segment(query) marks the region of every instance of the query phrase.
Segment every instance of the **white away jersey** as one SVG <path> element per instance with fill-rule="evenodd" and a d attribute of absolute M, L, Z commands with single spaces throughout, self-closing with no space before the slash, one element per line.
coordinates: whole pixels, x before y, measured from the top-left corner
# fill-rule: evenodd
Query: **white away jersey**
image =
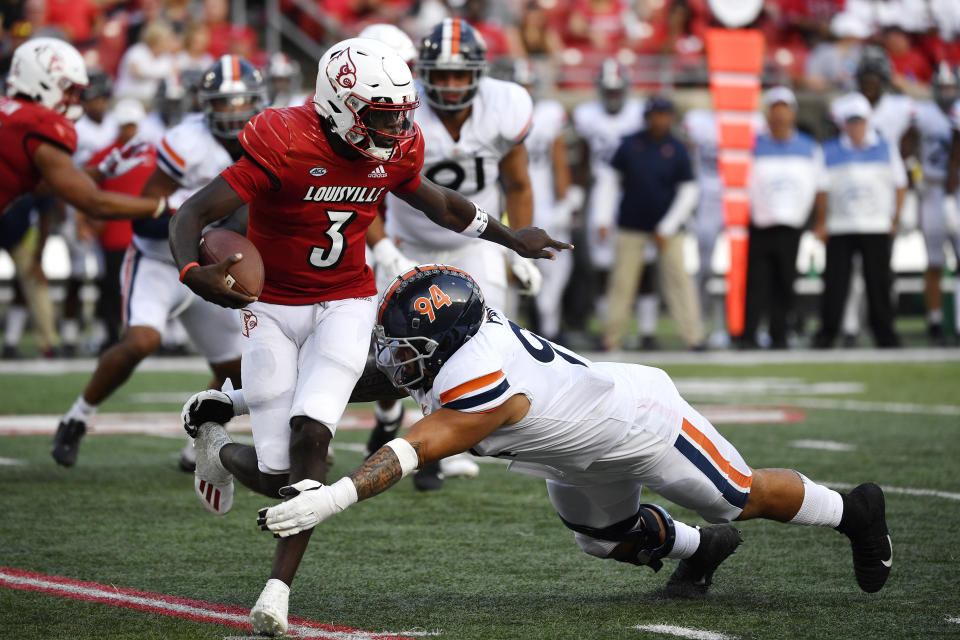
<path fill-rule="evenodd" d="M 442 408 L 474 413 L 492 410 L 516 394 L 524 394 L 531 403 L 526 416 L 516 424 L 502 426 L 472 448 L 474 454 L 542 464 L 561 469 L 584 469 L 621 441 L 633 424 L 638 412 L 638 402 L 631 385 L 623 380 L 622 365 L 611 363 L 593 363 L 517 326 L 497 311 L 488 309 L 485 324 L 442 367 L 429 392 L 415 391 L 411 393 L 427 414 Z"/>
<path fill-rule="evenodd" d="M 899 146 L 901 138 L 914 121 L 915 113 L 915 105 L 913 99 L 908 96 L 895 94 L 884 93 L 874 107 L 870 120 L 884 138 L 894 145 Z"/>
<path fill-rule="evenodd" d="M 552 228 L 553 211 L 556 200 L 553 160 L 553 149 L 555 141 L 561 134 L 567 118 L 565 109 L 560 103 L 552 100 L 543 100 L 534 104 L 533 113 L 533 123 L 525 143 L 529 157 L 528 170 L 532 186 L 534 201 L 533 225 L 549 230 Z"/>
<path fill-rule="evenodd" d="M 609 114 L 598 100 L 579 104 L 572 113 L 573 125 L 579 136 L 586 140 L 590 150 L 591 170 L 596 172 L 598 164 L 608 165 L 622 138 L 637 132 L 643 128 L 643 102 L 635 98 L 628 98 L 620 111 L 614 114 Z"/>
<path fill-rule="evenodd" d="M 118 127 L 112 112 L 107 112 L 99 124 L 84 114 L 75 124 L 77 136 L 77 144 L 73 159 L 74 165 L 78 167 L 84 167 L 92 156 L 98 151 L 110 145 L 116 140 L 118 133 Z"/>
<path fill-rule="evenodd" d="M 424 101 L 414 114 L 424 138 L 424 163 L 421 175 L 440 185 L 457 191 L 498 219 L 503 209 L 499 184 L 499 163 L 512 147 L 524 140 L 531 126 L 533 110 L 532 101 L 526 90 L 514 83 L 483 77 L 480 82 L 469 116 L 461 127 L 459 139 L 454 141 L 436 113 Z M 453 249 L 466 245 L 471 239 L 434 223 L 421 212 L 391 194 L 387 194 L 386 231 L 391 238 L 433 249 Z"/>
<path fill-rule="evenodd" d="M 916 125 L 920 135 L 920 151 L 924 180 L 944 181 L 946 177 L 951 143 L 953 133 L 950 119 L 934 101 L 925 101 L 917 104 L 916 109 Z"/>
<path fill-rule="evenodd" d="M 175 211 L 193 194 L 207 184 L 233 163 L 231 156 L 210 132 L 201 113 L 188 115 L 181 123 L 168 130 L 158 145 L 157 166 L 181 187 L 167 198 L 169 208 Z M 149 238 L 134 234 L 134 244 L 143 253 L 152 258 L 168 261 L 172 261 L 167 238 Z"/>

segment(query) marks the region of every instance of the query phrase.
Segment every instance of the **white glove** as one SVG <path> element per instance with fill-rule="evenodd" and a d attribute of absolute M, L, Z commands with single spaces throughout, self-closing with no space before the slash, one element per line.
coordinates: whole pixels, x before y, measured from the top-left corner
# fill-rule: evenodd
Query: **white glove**
<path fill-rule="evenodd" d="M 199 425 L 209 422 L 215 422 L 221 424 L 226 424 L 235 416 L 233 403 L 230 397 L 225 392 L 214 390 L 205 390 L 191 396 L 182 408 L 181 419 L 184 429 L 190 437 L 196 437 Z"/>
<path fill-rule="evenodd" d="M 149 143 L 138 140 L 134 138 L 121 148 L 115 148 L 98 164 L 97 170 L 107 178 L 114 178 L 124 174 L 143 163 L 148 161 L 150 148 Z"/>
<path fill-rule="evenodd" d="M 375 261 L 384 271 L 392 277 L 406 272 L 418 264 L 401 253 L 394 243 L 388 238 L 383 238 L 374 245 L 372 249 Z"/>
<path fill-rule="evenodd" d="M 556 230 L 566 232 L 570 230 L 572 226 L 574 212 L 578 210 L 582 205 L 584 200 L 584 193 L 582 187 L 575 185 L 571 185 L 568 189 L 565 197 L 556 203 L 553 214 L 553 218 L 551 222 L 551 227 Z"/>
<path fill-rule="evenodd" d="M 535 296 L 539 293 L 542 283 L 542 276 L 538 269 L 531 260 L 514 253 L 511 255 L 511 270 L 520 283 L 521 287 L 520 292 L 527 295 Z"/>
<path fill-rule="evenodd" d="M 952 235 L 960 234 L 960 212 L 958 208 L 957 194 L 946 194 L 943 209 L 945 228 L 948 233 Z"/>
<path fill-rule="evenodd" d="M 263 531 L 272 531 L 275 537 L 288 537 L 312 528 L 326 519 L 342 511 L 357 501 L 356 487 L 348 477 L 344 477 L 332 485 L 324 485 L 314 480 L 306 479 L 280 489 L 280 495 L 292 498 L 271 508 L 264 508 L 259 511 L 257 523 Z"/>

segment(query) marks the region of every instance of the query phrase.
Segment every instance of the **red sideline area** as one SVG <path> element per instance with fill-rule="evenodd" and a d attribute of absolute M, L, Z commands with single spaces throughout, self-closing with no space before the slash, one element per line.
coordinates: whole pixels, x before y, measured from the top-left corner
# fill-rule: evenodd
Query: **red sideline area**
<path fill-rule="evenodd" d="M 164 616 L 184 618 L 193 621 L 224 625 L 247 630 L 251 629 L 248 619 L 249 610 L 242 608 L 90 582 L 80 581 L 58 576 L 51 576 L 13 568 L 0 567 L 0 586 L 27 591 L 34 591 L 71 599 L 89 601 L 107 605 L 144 611 Z M 411 640 L 405 637 L 360 630 L 336 625 L 320 623 L 298 617 L 289 617 L 288 636 L 318 640 Z"/>

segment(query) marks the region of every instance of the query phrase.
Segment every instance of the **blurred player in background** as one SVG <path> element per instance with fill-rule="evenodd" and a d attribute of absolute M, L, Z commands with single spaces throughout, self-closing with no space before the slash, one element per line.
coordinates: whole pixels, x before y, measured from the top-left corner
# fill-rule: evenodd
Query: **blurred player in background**
<path fill-rule="evenodd" d="M 943 324 L 943 312 L 941 280 L 946 260 L 944 245 L 949 242 L 956 257 L 960 255 L 960 238 L 956 227 L 957 207 L 956 192 L 948 194 L 945 189 L 948 176 L 953 128 L 950 121 L 950 110 L 960 97 L 956 71 L 946 61 L 938 67 L 932 81 L 933 100 L 919 102 L 916 106 L 916 126 L 919 133 L 919 149 L 922 177 L 919 187 L 920 199 L 920 226 L 925 240 L 927 256 L 927 268 L 924 274 L 928 337 L 933 345 L 945 345 L 946 339 Z"/>
<path fill-rule="evenodd" d="M 376 282 L 365 260 L 366 227 L 376 218 L 379 202 L 391 191 L 441 226 L 509 247 L 531 257 L 551 257 L 544 247 L 569 248 L 536 228 L 509 229 L 456 192 L 421 178 L 423 139 L 412 117 L 418 101 L 412 75 L 402 58 L 388 46 L 371 39 L 354 38 L 333 45 L 320 60 L 313 104 L 268 110 L 251 121 L 240 136 L 244 156 L 184 204 L 171 223 L 171 245 L 183 282 L 204 299 L 232 307 L 243 307 L 243 388 L 229 395 L 212 390 L 193 397 L 185 409 L 187 431 L 195 437 L 197 460 L 194 488 L 207 509 L 219 515 L 231 510 L 235 478 L 252 490 L 274 497 L 281 486 L 308 478 L 323 481 L 327 470 L 326 451 L 352 392 L 366 365 L 374 321 Z M 215 265 L 198 265 L 198 245 L 203 227 L 240 207 L 249 202 L 248 236 L 265 261 L 265 284 L 259 298 L 243 295 L 226 286 L 224 273 L 239 257 L 234 255 Z M 279 541 L 269 579 L 250 614 L 256 633 L 281 636 L 286 630 L 290 586 L 308 544 L 310 532 Z M 210 402 L 229 413 L 250 411 L 255 446 L 235 445 L 217 421 L 198 416 Z"/>
<path fill-rule="evenodd" d="M 644 127 L 643 100 L 631 96 L 629 70 L 612 58 L 607 58 L 601 63 L 596 80 L 598 99 L 577 105 L 572 114 L 573 128 L 589 150 L 590 192 L 587 201 L 587 244 L 591 263 L 599 277 L 593 284 L 590 294 L 601 301 L 601 308 L 596 310 L 602 316 L 606 316 L 606 302 L 607 278 L 616 258 L 616 212 L 621 196 L 610 161 L 622 138 L 640 131 Z M 653 269 L 648 268 L 641 286 L 642 291 L 639 300 L 641 335 L 651 338 L 655 329 L 659 302 L 653 287 Z M 646 263 L 655 260 L 655 250 L 651 248 L 650 253 L 644 256 Z M 649 348 L 655 345 L 648 339 L 645 346 Z"/>
<path fill-rule="evenodd" d="M 422 44 L 416 66 L 423 102 L 414 115 L 425 142 L 423 175 L 431 181 L 472 198 L 490 213 L 506 211 L 512 229 L 528 226 L 533 220 L 533 197 L 528 170 L 528 158 L 524 142 L 532 123 L 533 110 L 530 96 L 521 86 L 486 76 L 486 49 L 483 41 L 465 20 L 449 18 L 434 27 Z M 507 259 L 502 247 L 470 239 L 438 226 L 396 196 L 387 195 L 384 231 L 372 225 L 367 236 L 377 262 L 379 290 L 412 264 L 439 261 L 459 266 L 476 274 L 490 295 L 491 305 L 501 309 L 507 305 Z M 421 470 L 413 480 L 419 490 L 441 489 L 444 476 L 477 475 L 477 465 L 463 457 Z M 391 439 L 402 422 L 403 408 L 399 402 L 388 408 L 377 406 L 377 425 L 368 442 L 368 451 L 376 450 L 382 442 Z M 523 257 L 511 253 L 509 265 L 523 288 L 535 294 L 541 280 L 537 267 Z"/>
<path fill-rule="evenodd" d="M 269 107 L 279 108 L 289 106 L 297 106 L 305 104 L 311 95 L 301 90 L 302 77 L 299 63 L 283 52 L 277 52 L 271 55 L 264 73 L 267 86 L 267 95 Z"/>
<path fill-rule="evenodd" d="M 60 422 L 53 442 L 52 455 L 59 465 L 72 466 L 76 463 L 79 443 L 100 404 L 128 379 L 140 362 L 158 349 L 169 317 L 178 316 L 195 344 L 210 364 L 214 377 L 212 385 L 218 388 L 229 377 L 235 387 L 240 387 L 240 327 L 237 313 L 196 296 L 178 280 L 178 272 L 167 241 L 170 214 L 157 219 L 134 223 L 134 238 L 123 265 L 124 331 L 122 340 L 103 354 L 84 390 Z M 191 115 L 164 135 L 157 153 L 157 167 L 143 188 L 143 194 L 168 198 L 173 211 L 243 154 L 237 137 L 249 119 L 262 110 L 265 102 L 265 90 L 262 75 L 248 62 L 236 56 L 227 55 L 218 60 L 205 74 L 200 90 L 203 113 Z M 181 453 L 180 467 L 186 471 L 193 470 L 193 449 L 189 441 Z"/>
<path fill-rule="evenodd" d="M 533 193 L 534 208 L 533 221 L 535 225 L 546 230 L 552 237 L 570 243 L 573 213 L 583 204 L 583 191 L 580 186 L 572 185 L 564 132 L 568 124 L 567 114 L 562 104 L 556 101 L 542 98 L 545 81 L 529 59 L 518 58 L 512 61 L 512 80 L 527 89 L 534 101 L 532 125 L 525 143 L 529 158 L 529 172 Z M 564 291 L 573 268 L 573 253 L 558 254 L 557 260 L 538 264 L 543 280 L 540 291 L 536 296 L 538 331 L 549 339 L 557 341 L 562 331 L 561 315 Z"/>

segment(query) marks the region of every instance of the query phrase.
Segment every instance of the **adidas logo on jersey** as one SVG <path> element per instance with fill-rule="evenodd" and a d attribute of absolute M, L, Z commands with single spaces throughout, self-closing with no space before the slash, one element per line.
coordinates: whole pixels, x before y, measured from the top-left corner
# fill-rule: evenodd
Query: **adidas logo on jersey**
<path fill-rule="evenodd" d="M 386 178 L 388 175 L 384 168 L 382 164 L 379 164 L 375 170 L 368 174 L 368 178 Z"/>
<path fill-rule="evenodd" d="M 301 201 L 326 202 L 340 202 L 369 203 L 378 202 L 385 192 L 386 187 L 334 186 L 310 186 Z"/>

